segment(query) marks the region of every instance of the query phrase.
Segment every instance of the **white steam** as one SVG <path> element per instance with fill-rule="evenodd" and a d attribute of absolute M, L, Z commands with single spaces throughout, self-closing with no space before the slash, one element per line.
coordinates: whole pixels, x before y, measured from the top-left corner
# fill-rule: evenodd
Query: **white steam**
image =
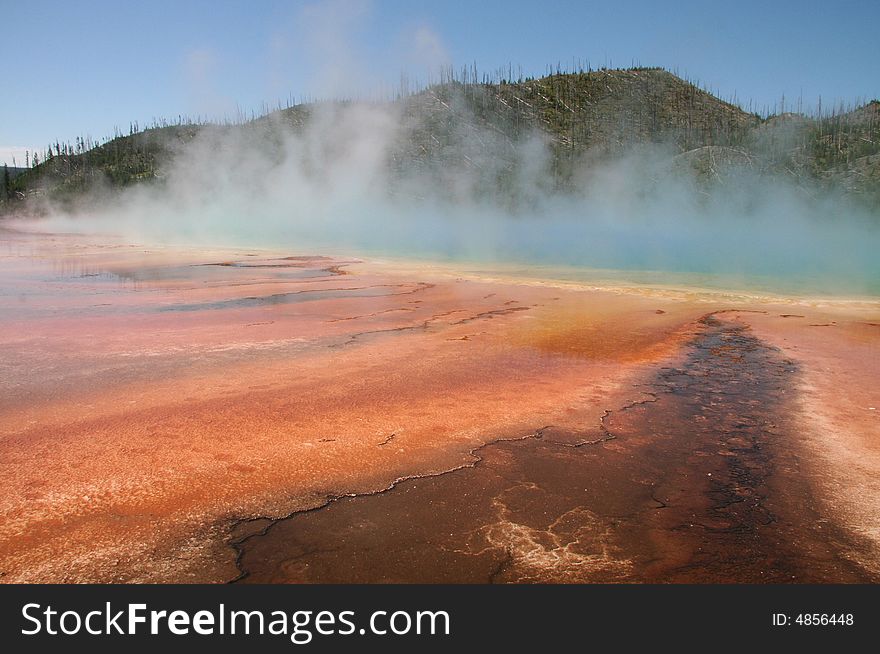
<path fill-rule="evenodd" d="M 727 172 L 722 182 L 706 185 L 687 167 L 682 167 L 669 147 L 642 148 L 610 160 L 586 158 L 575 174 L 574 191 L 554 191 L 550 173 L 552 157 L 546 137 L 536 133 L 514 143 L 491 129 L 482 129 L 457 106 L 459 125 L 439 160 L 400 159 L 400 151 L 411 141 L 419 119 L 406 116 L 402 104 L 323 104 L 313 106 L 305 127 L 295 131 L 270 121 L 259 127 L 206 129 L 168 165 L 163 184 L 138 186 L 88 212 L 72 216 L 55 215 L 56 226 L 67 229 L 108 230 L 140 240 L 208 244 L 240 244 L 287 247 L 293 251 L 324 249 L 473 260 L 574 265 L 603 268 L 703 272 L 754 278 L 765 276 L 800 283 L 804 290 L 845 290 L 852 293 L 873 292 L 878 278 L 876 220 L 835 197 L 812 197 L 779 178 L 760 175 L 745 166 Z M 509 179 L 501 192 L 491 184 L 507 171 Z"/>

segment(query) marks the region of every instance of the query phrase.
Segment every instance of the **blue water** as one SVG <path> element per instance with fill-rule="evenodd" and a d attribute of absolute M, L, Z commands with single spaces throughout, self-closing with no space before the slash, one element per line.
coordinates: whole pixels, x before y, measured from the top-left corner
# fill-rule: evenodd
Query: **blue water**
<path fill-rule="evenodd" d="M 790 295 L 880 296 L 880 242 L 875 237 L 876 231 L 828 230 L 815 234 L 775 232 L 707 225 L 692 229 L 654 230 L 535 220 L 509 220 L 502 224 L 450 225 L 431 221 L 377 225 L 351 224 L 329 236 L 316 228 L 293 227 L 268 239 L 258 231 L 238 231 L 233 235 L 235 244 L 290 249 L 291 253 L 342 253 L 370 257 L 391 257 L 462 264 L 481 268 L 502 267 L 508 273 L 519 268 L 524 276 L 539 276 L 577 281 L 600 281 L 647 285 L 673 285 L 734 290 L 751 290 Z"/>

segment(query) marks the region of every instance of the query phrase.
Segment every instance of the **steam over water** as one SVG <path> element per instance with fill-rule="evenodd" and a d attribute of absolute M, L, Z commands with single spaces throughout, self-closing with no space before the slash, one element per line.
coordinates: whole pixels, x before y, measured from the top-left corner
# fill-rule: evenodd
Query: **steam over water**
<path fill-rule="evenodd" d="M 136 187 L 111 200 L 104 199 L 74 214 L 54 210 L 47 226 L 54 229 L 119 233 L 128 238 L 156 242 L 279 247 L 298 252 L 344 252 L 497 264 L 617 270 L 610 276 L 639 283 L 668 281 L 706 285 L 743 286 L 798 293 L 880 294 L 880 219 L 853 201 L 821 192 L 818 185 L 731 167 L 712 179 L 699 178 L 690 167 L 679 163 L 674 149 L 659 145 L 619 155 L 585 156 L 565 192 L 553 187 L 549 143 L 538 133 L 512 143 L 462 113 L 460 130 L 440 159 L 419 165 L 399 165 L 398 150 L 419 126 L 395 104 L 329 104 L 313 106 L 304 128 L 293 130 L 266 120 L 262 128 L 205 130 L 170 162 L 160 184 Z M 503 193 L 491 182 L 502 176 L 507 180 Z M 596 276 L 568 269 L 564 276 Z M 672 273 L 666 277 L 645 271 Z"/>

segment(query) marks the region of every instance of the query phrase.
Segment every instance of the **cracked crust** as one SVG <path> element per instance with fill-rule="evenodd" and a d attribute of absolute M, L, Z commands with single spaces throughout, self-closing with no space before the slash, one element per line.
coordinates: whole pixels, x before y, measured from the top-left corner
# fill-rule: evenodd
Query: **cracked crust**
<path fill-rule="evenodd" d="M 702 317 L 685 359 L 679 366 L 661 368 L 640 398 L 603 412 L 597 423 L 597 438 L 552 437 L 560 428 L 548 424 L 523 437 L 495 440 L 471 451 L 472 463 L 435 474 L 399 479 L 382 490 L 334 497 L 318 509 L 292 513 L 237 545 L 241 580 L 260 582 L 627 582 L 808 582 L 877 581 L 877 571 L 854 564 L 852 555 L 866 544 L 839 522 L 822 518 L 815 490 L 803 476 L 798 453 L 792 451 L 793 401 L 787 394 L 800 371 L 795 363 L 751 334 L 745 325 L 710 314 Z"/>
<path fill-rule="evenodd" d="M 825 438 L 792 444 L 801 467 L 789 473 L 830 535 L 814 541 L 832 553 L 850 551 L 854 577 L 874 560 L 858 538 L 870 537 L 875 506 L 858 499 L 877 477 L 870 442 L 876 423 L 864 415 L 847 423 L 846 418 L 877 404 L 864 393 L 878 373 L 869 356 L 880 336 L 876 305 L 827 312 L 738 296 L 628 289 L 600 289 L 569 284 L 469 277 L 423 267 L 400 270 L 384 265 L 296 255 L 296 266 L 199 266 L 214 261 L 241 261 L 254 253 L 141 248 L 64 237 L 24 237 L 0 262 L 0 279 L 15 291 L 0 296 L 0 352 L 4 367 L 0 400 L 0 477 L 8 491 L 0 502 L 0 570 L 4 581 L 225 581 L 239 574 L 233 543 L 255 546 L 281 532 L 274 520 L 339 499 L 308 516 L 325 516 L 352 502 L 378 502 L 399 496 L 404 488 L 461 482 L 454 488 L 465 522 L 479 518 L 470 533 L 482 554 L 456 570 L 479 581 L 544 580 L 550 560 L 567 562 L 566 578 L 581 579 L 590 560 L 616 580 L 644 569 L 644 578 L 698 577 L 688 566 L 706 533 L 717 539 L 761 533 L 761 520 L 753 530 L 717 531 L 723 521 L 734 525 L 745 502 L 727 502 L 728 483 L 691 496 L 703 513 L 683 528 L 682 503 L 673 484 L 675 462 L 688 474 L 729 458 L 730 443 L 677 452 L 678 439 L 646 437 L 666 413 L 680 432 L 691 406 L 685 402 L 675 413 L 666 404 L 685 401 L 662 385 L 678 376 L 692 339 L 716 327 L 698 322 L 712 308 L 723 320 L 748 320 L 762 342 L 777 345 L 800 370 L 780 406 L 796 418 L 803 434 L 820 428 Z M 787 515 L 786 484 L 774 485 L 777 472 L 794 463 L 780 450 L 768 474 L 753 477 L 762 506 L 775 517 Z M 520 481 L 532 472 L 547 475 L 549 517 L 544 525 L 529 519 L 529 493 L 542 492 Z M 464 497 L 470 476 L 499 480 L 500 504 L 479 493 Z M 435 527 L 443 504 L 425 504 L 418 515 Z M 854 351 L 861 361 L 848 376 L 833 373 L 830 365 L 850 361 Z M 341 555 L 337 543 L 306 548 L 316 556 Z M 766 433 L 792 434 L 789 420 L 774 420 Z M 779 327 L 810 341 L 810 352 L 779 341 L 796 335 Z M 587 479 L 554 466 L 577 459 Z M 823 465 L 807 465 L 806 446 L 821 453 Z M 345 289 L 340 291 L 334 264 L 346 265 Z M 735 363 L 722 342 L 712 357 Z M 518 552 L 534 565 L 531 573 L 511 559 Z M 571 511 L 571 499 L 586 502 L 587 511 Z M 353 497 L 396 485 L 382 496 Z M 778 317 L 795 310 L 804 320 Z"/>

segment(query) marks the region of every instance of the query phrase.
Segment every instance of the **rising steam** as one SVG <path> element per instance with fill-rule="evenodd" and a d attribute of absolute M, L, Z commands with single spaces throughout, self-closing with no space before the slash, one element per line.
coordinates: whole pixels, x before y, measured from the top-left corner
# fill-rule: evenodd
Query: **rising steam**
<path fill-rule="evenodd" d="M 255 128 L 206 128 L 169 163 L 162 184 L 140 186 L 74 215 L 55 212 L 51 220 L 56 228 L 118 232 L 132 239 L 160 242 L 284 247 L 298 251 L 319 249 L 513 263 L 538 263 L 620 269 L 712 273 L 752 280 L 765 277 L 807 290 L 845 290 L 850 293 L 876 292 L 880 269 L 876 255 L 877 220 L 840 197 L 806 192 L 783 178 L 756 173 L 747 166 L 728 167 L 722 180 L 706 184 L 666 146 L 641 147 L 613 157 L 585 157 L 567 190 L 556 189 L 550 181 L 551 153 L 546 137 L 534 132 L 512 143 L 456 107 L 459 125 L 442 160 L 394 165 L 419 124 L 419 118 L 405 115 L 403 103 L 320 103 L 312 106 L 303 126 L 294 130 L 268 119 Z M 505 179 L 502 190 L 493 182 Z"/>

